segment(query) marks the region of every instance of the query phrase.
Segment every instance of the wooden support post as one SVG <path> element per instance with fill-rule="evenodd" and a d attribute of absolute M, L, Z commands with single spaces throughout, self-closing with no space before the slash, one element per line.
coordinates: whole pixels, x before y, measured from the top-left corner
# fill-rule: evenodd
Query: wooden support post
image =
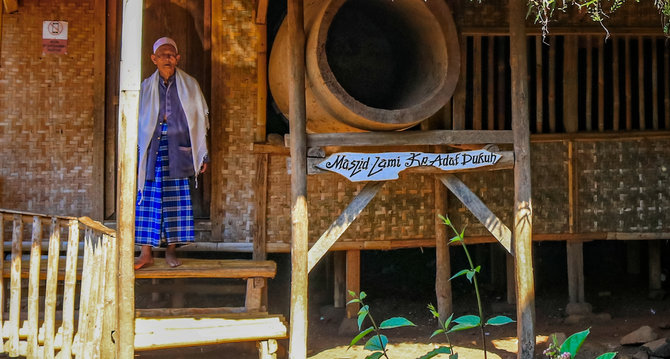
<path fill-rule="evenodd" d="M 652 64 L 651 78 L 652 88 L 652 130 L 659 130 L 659 103 L 658 80 L 658 59 L 657 61 L 658 54 L 657 47 L 657 43 L 656 39 L 652 38 L 650 42 L 652 52 L 651 56 Z M 638 92 L 643 93 L 642 87 Z M 642 106 L 643 102 L 639 105 Z"/>
<path fill-rule="evenodd" d="M 586 36 L 586 80 L 585 101 L 586 105 L 585 114 L 585 129 L 590 132 L 593 128 L 592 118 L 593 100 L 592 102 L 593 94 L 593 80 L 592 76 L 593 68 L 593 49 L 591 45 L 591 36 Z"/>
<path fill-rule="evenodd" d="M 516 288 L 515 267 L 515 261 L 514 256 L 506 252 L 506 281 L 507 303 L 512 304 L 516 303 Z"/>
<path fill-rule="evenodd" d="M 637 74 L 638 78 L 638 114 L 639 130 L 646 130 L 645 96 L 649 94 L 645 91 L 644 82 L 644 70 L 645 66 L 644 55 L 644 37 L 637 37 L 638 47 L 637 55 L 638 59 L 638 70 Z M 655 77 L 656 72 L 652 72 L 652 77 Z"/>
<path fill-rule="evenodd" d="M 468 61 L 467 54 L 467 37 L 462 35 L 460 45 L 460 57 L 461 61 L 460 74 L 457 86 L 453 95 L 453 103 L 452 107 L 453 111 L 453 129 L 465 129 L 466 86 Z"/>
<path fill-rule="evenodd" d="M 632 240 L 630 241 L 626 241 L 626 264 L 627 274 L 632 275 L 637 275 L 641 273 L 640 245 L 639 241 Z"/>
<path fill-rule="evenodd" d="M 116 342 L 118 357 L 124 359 L 134 358 L 135 313 L 134 282 L 135 284 L 134 264 L 135 206 L 137 183 L 136 173 L 137 169 L 137 137 L 140 83 L 141 77 L 141 36 L 136 35 L 142 33 L 143 0 L 128 0 L 123 3 L 123 20 L 121 45 L 119 122 L 118 139 L 119 166 L 118 170 L 117 229 L 118 251 L 118 307 L 118 321 Z"/>
<path fill-rule="evenodd" d="M 106 0 L 95 0 L 95 4 L 94 31 L 95 35 L 94 48 L 94 76 L 93 87 L 94 91 L 93 104 L 93 135 L 92 148 L 93 164 L 92 169 L 93 187 L 96 191 L 91 195 L 96 196 L 90 200 L 93 206 L 91 215 L 95 220 L 104 220 L 105 183 L 105 168 L 104 164 L 105 156 L 105 88 L 106 78 L 105 74 L 106 64 L 105 50 L 106 44 Z"/>
<path fill-rule="evenodd" d="M 514 183 L 515 192 L 514 199 L 514 249 L 516 269 L 518 358 L 529 359 L 534 358 L 535 346 L 534 324 L 535 320 L 535 303 L 534 278 L 532 256 L 532 213 L 531 192 L 530 149 L 528 89 L 527 43 L 525 21 L 527 9 L 524 0 L 511 0 L 509 4 L 510 48 L 510 55 L 512 107 L 512 127 L 514 134 L 514 150 L 515 154 Z"/>
<path fill-rule="evenodd" d="M 543 103 L 544 99 L 543 90 L 543 59 L 542 55 L 543 51 L 543 43 L 542 36 L 536 36 L 535 39 L 536 52 L 535 56 L 536 60 L 536 133 L 543 133 Z"/>
<path fill-rule="evenodd" d="M 598 67 L 597 65 L 598 73 L 598 132 L 604 132 L 604 110 L 605 108 L 604 103 L 605 95 L 604 97 L 605 89 L 605 66 L 604 55 L 605 49 L 603 44 L 601 43 L 597 50 L 598 52 Z"/>
<path fill-rule="evenodd" d="M 20 279 L 21 267 L 22 247 L 21 247 L 23 231 L 23 222 L 19 214 L 14 216 L 12 237 L 11 270 L 10 285 L 9 322 L 3 323 L 9 327 L 9 333 L 5 348 L 10 357 L 15 357 L 19 356 L 19 333 L 20 321 L 21 289 L 21 277 Z"/>
<path fill-rule="evenodd" d="M 653 299 L 662 299 L 664 293 L 662 287 L 661 274 L 661 242 L 657 240 L 648 240 L 649 266 L 649 297 Z"/>
<path fill-rule="evenodd" d="M 360 291 L 360 250 L 350 250 L 346 252 L 346 291 L 352 291 L 358 294 Z M 346 306 L 346 318 L 356 318 L 360 307 L 358 303 L 353 303 Z M 352 299 L 347 293 L 347 300 Z"/>
<path fill-rule="evenodd" d="M 624 48 L 625 58 L 624 69 L 625 75 L 624 79 L 625 83 L 624 90 L 625 88 L 625 130 L 632 130 L 632 67 L 631 69 L 632 57 L 631 51 L 632 45 L 632 40 L 630 36 L 626 36 L 625 39 L 625 50 Z"/>
<path fill-rule="evenodd" d="M 305 92 L 305 44 L 303 0 L 288 0 L 287 13 L 290 59 L 289 64 L 289 113 L 291 168 L 291 227 L 292 231 L 291 250 L 292 273 L 291 278 L 290 330 L 289 359 L 304 359 L 306 355 L 308 315 L 308 229 L 307 196 L 306 153 L 306 115 Z"/>
<path fill-rule="evenodd" d="M 334 308 L 343 308 L 347 301 L 346 274 L 346 252 L 342 251 L 335 251 L 331 253 L 333 253 L 334 279 L 333 283 L 334 287 Z"/>
<path fill-rule="evenodd" d="M 567 262 L 569 303 L 584 303 L 584 283 L 583 260 L 583 243 L 580 241 L 566 241 Z"/>
<path fill-rule="evenodd" d="M 556 54 L 556 50 L 557 44 L 555 35 L 549 38 L 548 70 L 549 77 L 548 82 L 548 92 L 547 96 L 548 100 L 548 132 L 552 133 L 556 133 L 556 61 L 557 63 Z"/>
<path fill-rule="evenodd" d="M 435 286 L 437 301 L 437 308 L 442 320 L 446 319 L 453 312 L 452 291 L 450 279 L 451 275 L 450 254 L 448 243 L 449 238 L 448 233 L 448 228 L 437 215 L 447 216 L 447 190 L 440 180 L 436 177 L 434 181 L 435 191 L 435 220 L 436 260 L 436 279 Z"/>
<path fill-rule="evenodd" d="M 619 131 L 620 121 L 620 103 L 619 62 L 620 57 L 618 43 L 619 45 L 619 39 L 613 37 L 612 44 L 612 80 L 613 98 L 612 102 L 613 114 L 613 125 L 612 129 L 615 131 Z"/>

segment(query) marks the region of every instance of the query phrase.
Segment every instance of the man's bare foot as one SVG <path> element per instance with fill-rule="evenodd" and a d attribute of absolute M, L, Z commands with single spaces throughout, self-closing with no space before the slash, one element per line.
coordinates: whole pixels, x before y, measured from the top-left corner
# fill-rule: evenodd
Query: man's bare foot
<path fill-rule="evenodd" d="M 181 265 L 183 263 L 177 258 L 176 253 L 176 245 L 174 244 L 170 244 L 172 245 L 168 245 L 165 256 L 166 263 L 171 267 L 177 267 Z"/>
<path fill-rule="evenodd" d="M 142 246 L 140 255 L 139 257 L 135 259 L 134 267 L 135 271 L 145 266 L 149 266 L 149 265 L 153 264 L 154 261 L 152 253 L 151 248 L 150 246 Z"/>

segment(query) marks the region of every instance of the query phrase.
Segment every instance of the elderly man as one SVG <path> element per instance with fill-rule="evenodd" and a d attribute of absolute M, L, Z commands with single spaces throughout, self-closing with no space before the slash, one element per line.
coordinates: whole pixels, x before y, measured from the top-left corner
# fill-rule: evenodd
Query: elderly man
<path fill-rule="evenodd" d="M 158 69 L 141 84 L 138 133 L 138 194 L 137 198 L 135 243 L 141 246 L 141 253 L 135 262 L 135 270 L 153 263 L 152 247 L 159 247 L 163 239 L 167 247 L 165 257 L 167 263 L 172 267 L 180 266 L 181 262 L 176 255 L 176 245 L 194 241 L 193 213 L 189 187 L 189 177 L 196 176 L 195 183 L 197 187 L 197 175 L 207 169 L 208 156 L 206 137 L 208 126 L 208 108 L 197 81 L 177 67 L 180 57 L 176 43 L 168 37 L 162 37 L 154 43 L 151 59 Z"/>

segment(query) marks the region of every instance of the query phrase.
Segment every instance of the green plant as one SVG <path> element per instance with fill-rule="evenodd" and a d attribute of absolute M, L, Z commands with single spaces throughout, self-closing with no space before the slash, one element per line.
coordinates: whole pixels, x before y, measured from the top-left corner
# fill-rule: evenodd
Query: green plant
<path fill-rule="evenodd" d="M 554 334 L 551 339 L 552 341 L 547 349 L 542 353 L 551 359 L 567 359 L 574 358 L 581 347 L 586 338 L 590 334 L 590 329 L 587 329 L 581 332 L 575 333 L 569 337 L 559 346 L 558 342 Z M 595 359 L 612 359 L 616 356 L 617 352 L 609 352 L 600 355 Z"/>
<path fill-rule="evenodd" d="M 358 312 L 357 322 L 360 333 L 352 339 L 349 347 L 355 345 L 361 339 L 372 332 L 376 333 L 365 343 L 364 349 L 372 351 L 370 355 L 366 356 L 366 359 L 377 359 L 384 357 L 388 359 L 387 350 L 388 339 L 386 335 L 381 334 L 381 330 L 411 326 L 416 325 L 404 317 L 394 317 L 387 319 L 382 322 L 378 326 L 370 313 L 370 308 L 363 301 L 367 296 L 365 292 L 361 291 L 359 295 L 350 290 L 349 293 L 354 299 L 350 300 L 347 304 L 358 303 L 362 306 Z M 372 325 L 364 330 L 360 329 L 366 317 L 369 318 Z"/>
<path fill-rule="evenodd" d="M 439 321 L 439 314 L 436 310 L 431 310 L 432 315 L 437 318 L 442 328 L 437 330 L 433 335 L 443 333 L 447 334 L 452 332 L 479 327 L 482 341 L 482 347 L 485 359 L 487 358 L 486 341 L 484 327 L 488 325 L 497 326 L 504 325 L 515 321 L 505 316 L 500 315 L 489 318 L 486 322 L 482 322 L 483 312 L 477 277 L 477 273 L 481 271 L 481 266 L 475 267 L 464 240 L 464 236 L 465 228 L 459 232 L 454 226 L 449 218 L 441 215 L 438 215 L 445 225 L 449 226 L 456 235 L 449 240 L 449 245 L 453 244 L 460 243 L 462 246 L 468 261 L 469 268 L 461 270 L 450 278 L 450 280 L 465 275 L 468 281 L 473 285 L 476 296 L 479 315 L 466 315 L 453 319 L 449 317 L 446 325 L 442 325 L 441 321 Z M 450 322 L 457 323 L 452 328 L 448 329 Z"/>

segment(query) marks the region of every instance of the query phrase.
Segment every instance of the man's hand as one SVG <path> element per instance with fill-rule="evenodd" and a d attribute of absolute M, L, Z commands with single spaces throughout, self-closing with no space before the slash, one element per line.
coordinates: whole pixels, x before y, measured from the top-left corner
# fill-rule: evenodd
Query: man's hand
<path fill-rule="evenodd" d="M 203 163 L 200 171 L 201 175 L 203 173 L 205 173 L 208 164 L 207 163 Z"/>

